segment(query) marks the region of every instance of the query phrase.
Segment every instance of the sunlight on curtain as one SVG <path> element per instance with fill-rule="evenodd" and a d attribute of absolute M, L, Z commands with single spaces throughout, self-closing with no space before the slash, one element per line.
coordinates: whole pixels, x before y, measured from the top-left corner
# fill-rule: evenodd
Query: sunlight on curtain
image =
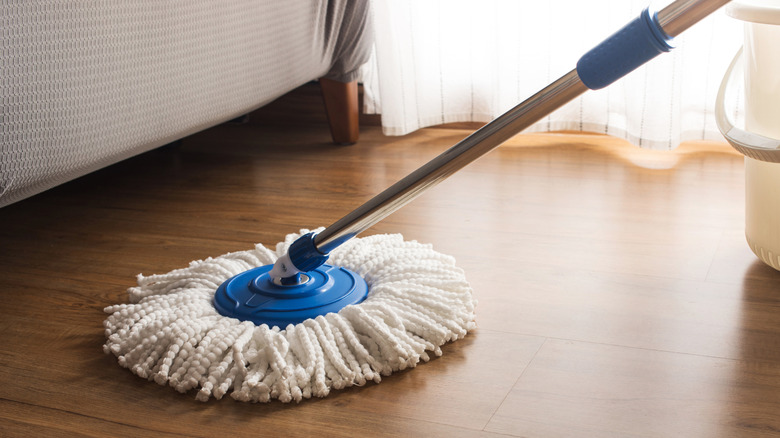
<path fill-rule="evenodd" d="M 375 54 L 364 70 L 365 108 L 369 113 L 381 113 L 384 132 L 389 135 L 403 135 L 427 126 L 460 121 L 490 121 L 573 68 L 581 55 L 638 15 L 648 3 L 628 0 L 561 0 L 537 1 L 501 0 L 375 0 L 373 4 L 376 30 Z M 669 54 L 664 54 L 605 89 L 589 92 L 532 126 L 528 131 L 577 130 L 605 133 L 619 137 L 646 148 L 672 149 L 682 141 L 704 139 L 722 141 L 713 117 L 715 96 L 725 68 L 742 41 L 742 26 L 720 10 L 674 40 L 676 48 Z M 660 10 L 665 2 L 654 5 Z"/>

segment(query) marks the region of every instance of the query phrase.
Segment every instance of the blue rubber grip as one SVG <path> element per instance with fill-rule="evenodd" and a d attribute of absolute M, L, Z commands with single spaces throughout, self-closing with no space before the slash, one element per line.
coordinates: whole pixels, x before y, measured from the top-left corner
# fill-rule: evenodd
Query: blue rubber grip
<path fill-rule="evenodd" d="M 315 233 L 312 232 L 300 237 L 290 245 L 288 252 L 291 261 L 296 268 L 303 272 L 308 272 L 324 264 L 328 258 L 328 254 L 323 254 L 315 247 L 314 240 Z"/>
<path fill-rule="evenodd" d="M 667 52 L 674 47 L 670 43 L 671 37 L 664 32 L 657 19 L 657 15 L 646 8 L 638 17 L 581 57 L 577 64 L 576 70 L 582 82 L 590 89 L 594 90 L 606 87 L 661 53 Z"/>

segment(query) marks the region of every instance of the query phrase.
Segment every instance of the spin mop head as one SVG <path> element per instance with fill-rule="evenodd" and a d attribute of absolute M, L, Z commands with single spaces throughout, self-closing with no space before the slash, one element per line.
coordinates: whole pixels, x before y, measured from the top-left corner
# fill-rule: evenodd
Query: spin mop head
<path fill-rule="evenodd" d="M 104 322 L 107 339 L 104 350 L 117 356 L 119 364 L 138 375 L 163 385 L 168 384 L 182 393 L 198 387 L 197 400 L 206 401 L 212 396 L 219 399 L 229 392 L 233 398 L 241 401 L 266 402 L 275 398 L 284 402 L 328 395 L 330 389 L 381 381 L 381 377 L 429 360 L 429 351 L 440 357 L 442 344 L 462 338 L 474 327 L 475 300 L 462 270 L 456 266 L 453 258 L 434 251 L 431 246 L 405 240 L 399 235 L 378 235 L 350 240 L 331 252 L 329 263 L 352 271 L 363 277 L 368 285 L 368 295 L 362 303 L 346 306 L 336 313 L 330 313 L 281 328 L 223 316 L 214 307 L 215 290 L 228 279 L 253 268 L 274 263 L 300 235 L 291 233 L 273 252 L 261 245 L 252 250 L 231 253 L 191 263 L 189 267 L 147 277 L 139 275 L 138 286 L 128 290 L 132 304 L 118 304 L 104 309 L 110 315 Z"/>

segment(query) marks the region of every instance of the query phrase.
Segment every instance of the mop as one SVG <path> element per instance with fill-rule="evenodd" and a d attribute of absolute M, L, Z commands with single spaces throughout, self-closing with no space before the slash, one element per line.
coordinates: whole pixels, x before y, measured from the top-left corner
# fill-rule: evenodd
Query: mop
<path fill-rule="evenodd" d="M 197 390 L 197 400 L 220 399 L 227 394 L 238 401 L 265 402 L 275 399 L 286 402 L 326 396 L 331 390 L 364 385 L 442 355 L 442 345 L 462 338 L 475 327 L 475 301 L 471 287 L 452 257 L 438 253 L 429 245 L 405 240 L 399 235 L 356 236 L 452 174 L 587 90 L 603 88 L 671 47 L 669 40 L 724 4 L 728 0 L 678 0 L 656 13 L 649 9 L 578 60 L 576 68 L 427 163 L 327 228 L 290 234 L 273 251 L 259 244 L 253 249 L 193 262 L 187 267 L 159 275 L 138 276 L 138 286 L 128 289 L 130 303 L 106 307 L 104 352 L 115 355 L 119 364 L 137 375 L 183 392 Z"/>

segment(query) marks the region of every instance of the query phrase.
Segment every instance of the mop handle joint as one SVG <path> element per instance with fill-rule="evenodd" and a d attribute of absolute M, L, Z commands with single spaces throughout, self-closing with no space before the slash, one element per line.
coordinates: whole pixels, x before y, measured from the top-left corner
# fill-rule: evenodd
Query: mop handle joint
<path fill-rule="evenodd" d="M 298 284 L 299 280 L 298 274 L 311 271 L 323 265 L 327 260 L 330 255 L 324 254 L 318 249 L 314 241 L 316 233 L 311 232 L 298 238 L 291 244 L 286 253 L 275 262 L 273 267 L 269 274 L 272 278 L 280 280 L 281 284 L 290 285 Z"/>
<path fill-rule="evenodd" d="M 576 66 L 577 74 L 585 85 L 590 89 L 595 90 L 604 88 L 616 81 L 661 53 L 670 51 L 673 47 L 670 43 L 672 38 L 665 32 L 659 23 L 657 14 L 648 7 L 635 19 L 581 57 Z"/>
<path fill-rule="evenodd" d="M 290 259 L 297 269 L 302 272 L 310 271 L 324 264 L 328 258 L 328 254 L 324 254 L 316 247 L 314 238 L 317 233 L 311 232 L 294 241 L 290 246 L 288 252 Z"/>

